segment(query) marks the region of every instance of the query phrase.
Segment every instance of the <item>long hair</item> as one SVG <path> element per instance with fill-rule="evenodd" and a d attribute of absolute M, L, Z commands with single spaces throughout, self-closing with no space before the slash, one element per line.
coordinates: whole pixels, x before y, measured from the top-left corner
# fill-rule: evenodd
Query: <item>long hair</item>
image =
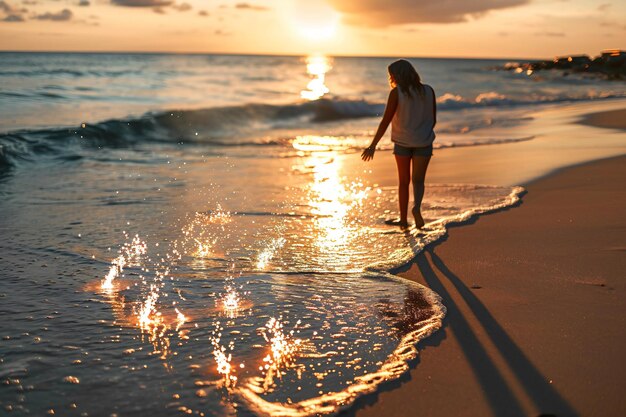
<path fill-rule="evenodd" d="M 424 89 L 419 75 L 411 63 L 404 59 L 400 59 L 388 65 L 389 81 L 392 88 L 397 86 L 401 92 L 411 97 L 413 91 L 418 92 L 422 97 L 424 94 Z"/>

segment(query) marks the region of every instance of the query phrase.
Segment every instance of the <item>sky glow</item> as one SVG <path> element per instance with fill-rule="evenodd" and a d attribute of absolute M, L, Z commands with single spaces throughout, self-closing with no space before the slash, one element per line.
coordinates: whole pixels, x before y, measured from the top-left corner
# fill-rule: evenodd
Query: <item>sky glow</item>
<path fill-rule="evenodd" d="M 446 2 L 419 0 L 256 0 L 249 2 L 226 0 L 0 0 L 0 50 L 58 51 L 113 51 L 271 54 L 299 55 L 316 53 L 336 55 L 385 56 L 544 58 L 560 54 L 586 53 L 594 55 L 606 48 L 626 48 L 626 3 L 588 0 L 485 0 Z"/>

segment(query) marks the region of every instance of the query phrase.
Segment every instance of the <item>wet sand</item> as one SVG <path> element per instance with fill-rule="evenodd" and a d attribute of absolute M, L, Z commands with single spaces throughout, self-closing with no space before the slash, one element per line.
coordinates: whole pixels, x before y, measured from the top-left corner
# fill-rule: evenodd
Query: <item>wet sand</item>
<path fill-rule="evenodd" d="M 420 357 L 405 377 L 389 384 L 377 394 L 361 400 L 348 414 L 359 416 L 534 416 L 545 415 L 568 416 L 609 416 L 626 415 L 623 393 L 626 386 L 626 361 L 622 358 L 626 348 L 626 283 L 623 278 L 626 267 L 625 219 L 626 199 L 623 182 L 626 177 L 626 156 L 620 156 L 558 170 L 554 174 L 525 184 L 527 192 L 519 206 L 475 219 L 472 225 L 451 228 L 447 239 L 415 258 L 413 262 L 396 273 L 428 286 L 441 295 L 448 310 L 443 329 L 419 345 Z M 622 110 L 594 116 L 598 120 L 610 120 L 603 127 L 625 127 Z M 594 128 L 591 141 L 610 131 Z"/>
<path fill-rule="evenodd" d="M 626 130 L 626 109 L 620 109 L 618 110 L 594 113 L 587 115 L 580 120 L 580 123 L 591 126 L 624 130 Z"/>

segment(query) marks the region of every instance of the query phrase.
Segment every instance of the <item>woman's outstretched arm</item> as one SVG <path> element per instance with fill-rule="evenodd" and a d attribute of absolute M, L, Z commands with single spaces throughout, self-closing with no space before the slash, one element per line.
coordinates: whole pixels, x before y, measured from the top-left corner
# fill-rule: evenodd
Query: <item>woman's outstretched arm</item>
<path fill-rule="evenodd" d="M 431 86 L 431 89 L 433 93 L 433 120 L 434 118 L 433 128 L 434 128 L 437 122 L 437 108 L 436 95 L 434 89 L 433 90 Z"/>
<path fill-rule="evenodd" d="M 396 87 L 391 90 L 389 94 L 387 104 L 382 118 L 380 122 L 376 133 L 369 147 L 364 150 L 361 157 L 365 162 L 373 159 L 376 146 L 383 136 L 392 120 L 397 108 L 398 102 L 398 88 Z"/>

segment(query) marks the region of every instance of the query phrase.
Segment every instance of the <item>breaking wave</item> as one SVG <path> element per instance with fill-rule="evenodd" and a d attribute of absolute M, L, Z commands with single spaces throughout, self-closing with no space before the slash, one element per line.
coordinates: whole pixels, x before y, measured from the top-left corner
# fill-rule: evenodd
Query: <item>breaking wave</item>
<path fill-rule="evenodd" d="M 77 127 L 60 127 L 32 130 L 21 130 L 0 134 L 0 171 L 4 171 L 22 160 L 34 160 L 38 154 L 68 154 L 74 145 L 83 148 L 107 148 L 126 147 L 149 143 L 162 143 L 166 144 L 191 143 L 214 147 L 269 146 L 290 144 L 290 140 L 277 137 L 276 132 L 282 130 L 312 129 L 318 124 L 379 116 L 384 110 L 384 104 L 358 100 L 350 100 L 335 98 L 284 105 L 256 104 L 188 110 L 176 110 L 148 113 L 138 118 L 113 119 L 91 124 L 86 122 Z M 578 98 L 534 98 L 527 100 L 516 100 L 495 92 L 485 92 L 471 99 L 448 93 L 443 94 L 438 100 L 438 110 L 450 111 L 491 106 L 509 106 L 584 100 L 613 98 L 620 95 L 587 96 Z M 438 147 L 467 146 L 525 140 L 529 138 L 500 138 L 474 141 L 440 142 Z M 342 146 L 343 149 L 360 148 L 360 143 L 355 146 Z M 439 133 L 456 133 L 443 130 Z"/>

